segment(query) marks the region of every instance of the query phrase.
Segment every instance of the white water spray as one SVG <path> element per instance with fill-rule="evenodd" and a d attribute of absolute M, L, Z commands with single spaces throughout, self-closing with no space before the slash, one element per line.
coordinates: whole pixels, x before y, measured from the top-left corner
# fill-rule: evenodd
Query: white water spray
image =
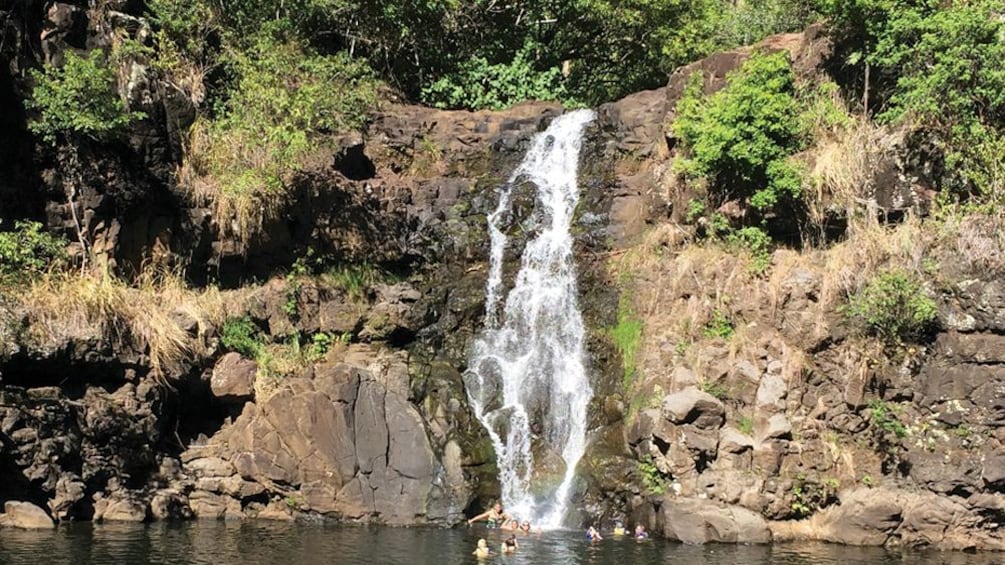
<path fill-rule="evenodd" d="M 576 273 L 573 258 L 570 225 L 578 198 L 577 173 L 583 128 L 596 116 L 591 110 L 579 110 L 557 117 L 546 131 L 537 135 L 524 159 L 501 190 L 497 209 L 487 217 L 491 243 L 490 268 L 486 293 L 486 326 L 474 344 L 465 381 L 473 409 L 494 443 L 499 468 L 502 499 L 508 513 L 547 528 L 561 526 L 577 464 L 585 451 L 586 411 L 592 392 L 584 365 L 584 326 L 578 305 Z M 538 188 L 533 214 L 520 227 L 536 235 L 526 245 L 517 277 L 500 312 L 503 293 L 502 266 L 508 238 L 504 232 L 505 222 L 510 219 L 514 191 L 527 181 Z M 532 446 L 540 458 L 536 475 Z"/>

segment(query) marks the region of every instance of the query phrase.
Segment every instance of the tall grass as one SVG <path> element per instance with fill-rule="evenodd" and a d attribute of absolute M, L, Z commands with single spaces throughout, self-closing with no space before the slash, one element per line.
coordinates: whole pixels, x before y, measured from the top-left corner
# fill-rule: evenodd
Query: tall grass
<path fill-rule="evenodd" d="M 40 343 L 57 343 L 85 338 L 107 339 L 117 347 L 131 347 L 149 357 L 150 373 L 155 377 L 169 379 L 177 375 L 186 360 L 199 351 L 201 340 L 195 339 L 222 320 L 226 307 L 220 294 L 215 288 L 197 292 L 188 288 L 177 273 L 143 274 L 132 287 L 111 274 L 107 268 L 90 273 L 61 273 L 48 275 L 35 281 L 18 299 L 27 315 L 27 327 L 30 337 Z M 189 335 L 184 320 L 195 320 L 196 336 Z"/>

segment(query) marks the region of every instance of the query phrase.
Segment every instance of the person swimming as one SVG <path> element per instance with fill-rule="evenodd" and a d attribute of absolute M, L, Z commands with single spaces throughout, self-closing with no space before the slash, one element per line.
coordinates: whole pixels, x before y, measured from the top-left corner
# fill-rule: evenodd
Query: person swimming
<path fill-rule="evenodd" d="M 511 554 L 516 552 L 519 548 L 519 546 L 515 535 L 510 535 L 510 537 L 505 540 L 502 545 L 501 548 L 502 553 L 507 554 Z"/>
<path fill-rule="evenodd" d="M 467 522 L 469 526 L 475 522 L 485 520 L 487 528 L 495 528 L 500 527 L 510 518 L 503 510 L 501 503 L 496 503 L 491 509 L 468 520 Z"/>
<path fill-rule="evenodd" d="M 590 526 L 587 531 L 586 536 L 587 540 L 592 542 L 599 541 L 603 539 L 598 530 L 594 526 Z"/>
<path fill-rule="evenodd" d="M 514 531 L 518 530 L 520 528 L 520 524 L 518 520 L 514 518 L 507 519 L 502 525 L 501 529 L 505 530 Z"/>
<path fill-rule="evenodd" d="M 617 521 L 613 530 L 613 536 L 622 536 L 626 534 L 625 527 L 621 521 Z"/>
<path fill-rule="evenodd" d="M 531 524 L 529 521 L 525 520 L 520 524 L 519 529 L 521 532 L 529 534 L 531 531 Z"/>
<path fill-rule="evenodd" d="M 642 524 L 637 524 L 635 528 L 634 537 L 638 540 L 643 540 L 648 538 L 649 534 L 645 528 Z"/>
<path fill-rule="evenodd" d="M 478 558 L 488 558 L 491 554 L 490 550 L 485 539 L 483 538 L 478 540 L 477 545 L 475 549 L 472 554 Z"/>

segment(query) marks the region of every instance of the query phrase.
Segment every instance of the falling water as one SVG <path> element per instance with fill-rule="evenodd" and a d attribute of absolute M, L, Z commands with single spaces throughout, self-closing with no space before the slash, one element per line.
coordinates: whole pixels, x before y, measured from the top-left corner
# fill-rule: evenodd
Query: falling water
<path fill-rule="evenodd" d="M 576 273 L 573 258 L 570 225 L 578 199 L 577 172 L 583 129 L 596 116 L 591 110 L 578 110 L 558 117 L 545 132 L 538 134 L 524 159 L 501 190 L 497 208 L 488 216 L 491 250 L 486 296 L 486 326 L 474 344 L 465 381 L 473 409 L 494 443 L 499 468 L 502 499 L 508 514 L 533 520 L 543 527 L 558 527 L 563 517 L 576 466 L 585 450 L 586 409 L 592 393 L 584 365 L 584 326 L 578 305 Z M 508 238 L 503 230 L 512 218 L 513 193 L 528 182 L 537 189 L 534 212 L 519 228 L 534 235 L 526 245 L 513 287 L 503 301 L 502 265 Z M 537 475 L 534 453 L 539 456 Z"/>

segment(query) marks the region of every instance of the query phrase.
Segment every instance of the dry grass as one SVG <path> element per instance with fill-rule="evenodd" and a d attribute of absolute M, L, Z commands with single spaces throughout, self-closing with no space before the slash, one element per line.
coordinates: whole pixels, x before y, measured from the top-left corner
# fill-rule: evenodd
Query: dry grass
<path fill-rule="evenodd" d="M 851 220 L 862 215 L 855 213 L 867 204 L 867 198 L 873 190 L 872 181 L 873 172 L 881 161 L 888 158 L 887 149 L 893 142 L 892 134 L 871 124 L 868 120 L 860 119 L 853 122 L 837 134 L 822 141 L 805 155 L 811 163 L 810 174 L 813 189 L 807 193 L 811 220 L 818 224 L 822 223 L 830 213 L 840 213 Z"/>
<path fill-rule="evenodd" d="M 215 288 L 199 292 L 187 288 L 179 275 L 170 273 L 147 274 L 141 277 L 135 286 L 130 286 L 110 274 L 106 268 L 93 273 L 53 274 L 33 283 L 20 298 L 21 305 L 28 314 L 28 332 L 39 343 L 59 343 L 90 339 L 107 340 L 117 346 L 130 346 L 148 356 L 151 375 L 169 380 L 202 346 L 201 335 L 211 327 L 221 323 L 227 309 L 224 298 Z M 195 322 L 197 336 L 191 336 L 185 328 L 187 319 Z"/>
<path fill-rule="evenodd" d="M 921 219 L 911 215 L 901 224 L 889 226 L 874 221 L 851 230 L 848 239 L 823 252 L 824 264 L 821 272 L 822 278 L 820 303 L 823 308 L 831 308 L 838 302 L 862 288 L 866 282 L 880 270 L 896 268 L 917 271 L 922 268 L 922 261 L 936 242 L 932 231 L 924 229 Z"/>
<path fill-rule="evenodd" d="M 951 244 L 970 272 L 975 274 L 998 275 L 1005 273 L 1005 255 L 1002 251 L 1005 247 L 1005 217 L 1000 213 L 994 214 L 973 214 L 951 217 L 945 223 L 947 235 L 951 237 Z"/>
<path fill-rule="evenodd" d="M 259 140 L 247 139 L 236 130 L 226 135 L 213 134 L 209 122 L 199 119 L 191 128 L 185 160 L 178 170 L 178 184 L 186 189 L 196 205 L 210 208 L 224 233 L 233 236 L 244 245 L 261 232 L 266 222 L 276 217 L 290 198 L 287 180 L 282 178 L 288 171 L 274 170 L 273 147 Z"/>

